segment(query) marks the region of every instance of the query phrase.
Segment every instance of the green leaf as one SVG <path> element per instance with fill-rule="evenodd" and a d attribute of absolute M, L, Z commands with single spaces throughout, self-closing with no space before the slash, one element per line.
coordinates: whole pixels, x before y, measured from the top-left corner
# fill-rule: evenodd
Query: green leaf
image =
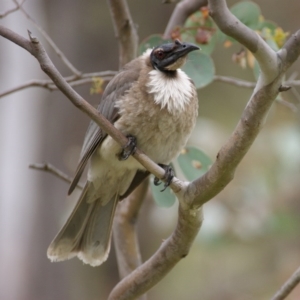
<path fill-rule="evenodd" d="M 212 160 L 201 150 L 197 148 L 189 146 L 185 148 L 179 156 L 177 160 L 178 164 L 185 176 L 187 180 L 191 181 L 201 176 L 208 171 L 208 170 L 212 163 Z"/>
<path fill-rule="evenodd" d="M 264 28 L 268 28 L 273 34 L 278 26 L 277 24 L 272 21 L 266 20 L 261 20 L 263 21 L 259 22 L 258 26 L 258 30 L 262 31 Z"/>
<path fill-rule="evenodd" d="M 202 53 L 211 54 L 215 47 L 218 40 L 218 28 L 211 18 L 203 18 L 202 12 L 198 11 L 189 17 L 185 23 L 183 28 L 181 29 L 182 33 L 181 36 L 182 40 L 188 42 L 196 44 L 200 46 Z M 202 36 L 206 34 L 207 36 L 207 40 L 205 43 L 206 38 Z"/>
<path fill-rule="evenodd" d="M 274 51 L 278 51 L 279 49 L 279 48 L 274 38 L 274 33 L 275 29 L 272 33 L 272 30 L 270 28 L 264 27 L 261 31 L 261 35 L 267 43 Z"/>
<path fill-rule="evenodd" d="M 158 206 L 163 207 L 171 207 L 175 203 L 176 199 L 175 195 L 169 187 L 164 191 L 162 193 L 161 191 L 163 188 L 163 183 L 159 186 L 155 186 L 153 182 L 153 176 L 150 181 L 150 186 L 154 199 Z"/>
<path fill-rule="evenodd" d="M 215 69 L 213 61 L 210 56 L 207 55 L 198 51 L 194 51 L 194 52 L 189 53 L 187 61 L 183 68 L 183 69 L 194 82 L 197 89 L 203 88 L 204 87 L 213 81 L 215 73 Z"/>
<path fill-rule="evenodd" d="M 162 35 L 156 34 L 152 35 L 151 35 L 145 39 L 140 43 L 138 53 L 139 51 L 139 55 L 143 54 L 146 50 L 150 48 L 151 49 L 155 47 L 165 43 L 169 42 L 171 41 L 163 39 Z"/>
<path fill-rule="evenodd" d="M 254 30 L 258 28 L 259 20 L 261 13 L 260 7 L 255 3 L 250 1 L 244 1 L 238 3 L 231 7 L 230 11 L 243 23 L 250 28 Z"/>

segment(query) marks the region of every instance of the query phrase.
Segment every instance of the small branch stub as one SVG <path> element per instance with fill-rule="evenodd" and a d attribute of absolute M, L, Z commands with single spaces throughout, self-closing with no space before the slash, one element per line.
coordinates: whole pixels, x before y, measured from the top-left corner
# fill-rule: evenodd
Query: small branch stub
<path fill-rule="evenodd" d="M 280 91 L 278 92 L 283 92 L 287 91 L 291 89 L 291 86 L 281 85 L 278 90 Z"/>
<path fill-rule="evenodd" d="M 37 44 L 39 43 L 39 41 L 37 37 L 33 36 L 31 31 L 30 30 L 26 30 L 28 31 L 28 35 L 31 42 Z"/>

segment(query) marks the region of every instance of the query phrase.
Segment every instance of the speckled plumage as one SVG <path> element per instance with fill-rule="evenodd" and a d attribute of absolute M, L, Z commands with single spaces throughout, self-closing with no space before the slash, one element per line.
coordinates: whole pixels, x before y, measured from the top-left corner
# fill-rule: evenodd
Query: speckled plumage
<path fill-rule="evenodd" d="M 193 83 L 182 70 L 178 70 L 170 74 L 154 69 L 150 62 L 150 53 L 149 51 L 125 66 L 108 85 L 98 109 L 125 135 L 131 134 L 137 138 L 137 147 L 144 152 L 156 163 L 169 164 L 179 153 L 184 146 L 195 124 L 198 111 L 198 103 L 197 94 Z M 53 261 L 57 261 L 71 258 L 77 255 L 85 263 L 95 266 L 106 260 L 109 252 L 110 244 L 112 219 L 118 199 L 133 189 L 131 185 L 138 170 L 146 171 L 132 156 L 125 161 L 119 161 L 117 156 L 122 150 L 118 143 L 104 133 L 92 122 L 89 128 L 84 144 L 80 163 L 71 190 L 74 188 L 88 159 L 91 159 L 86 186 L 73 212 L 65 225 L 52 242 L 48 250 L 48 257 Z"/>

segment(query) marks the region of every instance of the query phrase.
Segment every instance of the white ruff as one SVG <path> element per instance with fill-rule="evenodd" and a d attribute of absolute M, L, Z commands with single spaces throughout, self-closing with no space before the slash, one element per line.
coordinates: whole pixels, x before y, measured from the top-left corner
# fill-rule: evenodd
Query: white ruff
<path fill-rule="evenodd" d="M 148 91 L 149 93 L 154 95 L 154 99 L 155 103 L 161 106 L 162 109 L 166 107 L 171 114 L 175 114 L 184 110 L 186 106 L 189 102 L 193 95 L 193 89 L 192 84 L 189 78 L 181 69 L 177 69 L 177 73 L 176 78 L 168 77 L 162 72 L 158 70 L 153 70 L 149 72 L 149 82 L 147 83 Z"/>

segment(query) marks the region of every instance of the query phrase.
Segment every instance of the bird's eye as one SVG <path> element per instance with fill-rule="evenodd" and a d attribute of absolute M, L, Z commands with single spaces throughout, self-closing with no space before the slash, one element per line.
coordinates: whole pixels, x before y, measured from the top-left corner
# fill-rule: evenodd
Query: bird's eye
<path fill-rule="evenodd" d="M 159 50 L 155 52 L 155 56 L 160 60 L 162 60 L 165 56 L 165 52 L 161 50 Z"/>

